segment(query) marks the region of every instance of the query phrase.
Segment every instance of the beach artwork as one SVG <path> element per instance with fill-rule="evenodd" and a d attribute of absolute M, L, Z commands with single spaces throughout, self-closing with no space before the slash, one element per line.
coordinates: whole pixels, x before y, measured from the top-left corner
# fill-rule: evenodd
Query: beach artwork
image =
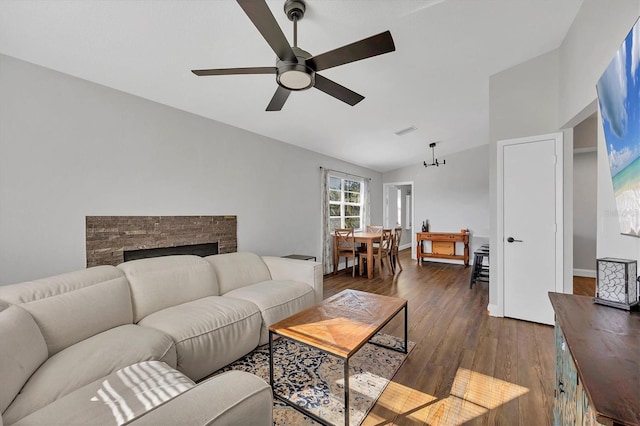
<path fill-rule="evenodd" d="M 637 21 L 601 77 L 597 84 L 598 99 L 603 122 L 608 158 L 621 233 L 640 237 L 640 21 Z"/>

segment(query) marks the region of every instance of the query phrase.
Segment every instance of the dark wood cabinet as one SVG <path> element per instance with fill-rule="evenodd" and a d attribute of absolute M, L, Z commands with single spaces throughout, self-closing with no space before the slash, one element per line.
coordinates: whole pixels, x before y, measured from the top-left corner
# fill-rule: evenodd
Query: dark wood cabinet
<path fill-rule="evenodd" d="M 556 336 L 554 424 L 559 426 L 570 425 L 640 425 L 640 315 L 594 303 L 590 297 L 556 293 L 548 293 L 556 314 Z"/>

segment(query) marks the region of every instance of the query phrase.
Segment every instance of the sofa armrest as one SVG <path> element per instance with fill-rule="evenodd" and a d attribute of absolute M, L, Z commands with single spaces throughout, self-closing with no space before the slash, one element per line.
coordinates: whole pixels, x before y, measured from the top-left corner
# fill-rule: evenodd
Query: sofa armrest
<path fill-rule="evenodd" d="M 321 263 L 303 260 L 266 256 L 261 257 L 269 269 L 272 279 L 277 280 L 292 280 L 306 283 L 314 289 L 315 295 L 315 303 L 320 303 L 323 299 L 323 272 Z"/>
<path fill-rule="evenodd" d="M 171 400 L 135 419 L 129 424 L 135 426 L 156 426 L 162 424 L 195 426 L 196 425 L 256 425 L 273 426 L 273 400 L 270 386 L 259 377 L 249 373 L 238 371 L 230 371 L 213 377 L 184 392 Z"/>

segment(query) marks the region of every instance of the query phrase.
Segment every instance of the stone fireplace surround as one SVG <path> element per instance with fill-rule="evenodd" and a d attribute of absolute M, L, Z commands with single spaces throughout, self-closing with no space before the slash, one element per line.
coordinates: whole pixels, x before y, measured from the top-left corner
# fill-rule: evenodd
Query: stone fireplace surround
<path fill-rule="evenodd" d="M 129 250 L 136 250 L 150 248 L 158 248 L 210 243 L 218 243 L 218 253 L 229 253 L 237 251 L 237 216 L 86 216 L 86 259 L 87 267 L 102 265 L 118 265 L 124 261 L 123 252 Z"/>

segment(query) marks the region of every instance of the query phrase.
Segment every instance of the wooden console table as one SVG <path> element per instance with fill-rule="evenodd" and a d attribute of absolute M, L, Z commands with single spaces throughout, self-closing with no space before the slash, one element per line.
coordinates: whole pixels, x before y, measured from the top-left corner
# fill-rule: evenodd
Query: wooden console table
<path fill-rule="evenodd" d="M 466 267 L 469 263 L 469 234 L 464 230 L 460 233 L 423 232 L 416 233 L 417 251 L 418 264 L 425 258 L 437 258 L 459 260 L 463 261 Z M 460 255 L 455 254 L 455 246 L 458 241 L 464 243 L 464 252 Z M 432 245 L 432 249 L 430 253 L 423 252 L 423 241 L 431 241 Z"/>

